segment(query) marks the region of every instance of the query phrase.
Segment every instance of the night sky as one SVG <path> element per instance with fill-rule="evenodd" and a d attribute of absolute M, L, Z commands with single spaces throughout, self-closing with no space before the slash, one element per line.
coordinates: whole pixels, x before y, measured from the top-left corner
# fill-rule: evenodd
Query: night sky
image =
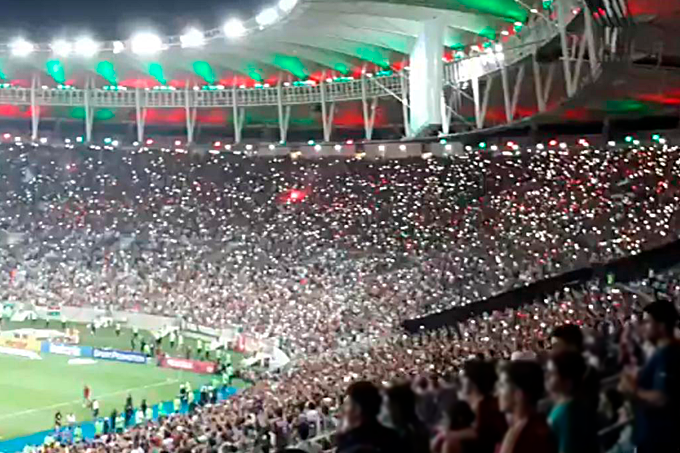
<path fill-rule="evenodd" d="M 263 6 L 274 2 L 263 0 L 194 0 L 186 1 L 118 0 L 100 1 L 78 0 L 5 0 L 3 4 L 3 12 L 0 16 L 0 38 L 10 39 L 20 33 L 30 40 L 51 41 L 55 36 L 76 37 L 86 33 L 98 39 L 127 39 L 133 32 L 142 28 L 151 28 L 158 33 L 169 34 L 179 34 L 187 25 L 195 25 L 207 29 L 221 25 L 228 16 L 236 15 L 245 19 Z"/>

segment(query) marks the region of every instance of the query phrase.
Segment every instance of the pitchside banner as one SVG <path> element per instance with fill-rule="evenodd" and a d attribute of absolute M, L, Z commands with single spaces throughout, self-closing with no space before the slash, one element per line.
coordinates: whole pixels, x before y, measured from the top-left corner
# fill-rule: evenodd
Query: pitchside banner
<path fill-rule="evenodd" d="M 214 374 L 217 366 L 211 362 L 206 362 L 187 359 L 175 358 L 165 356 L 160 363 L 161 367 L 181 370 L 203 374 Z"/>
<path fill-rule="evenodd" d="M 41 351 L 41 342 L 33 337 L 17 338 L 4 337 L 0 337 L 0 347 L 5 347 L 9 348 L 39 352 Z"/>
<path fill-rule="evenodd" d="M 48 342 L 42 342 L 41 352 L 54 354 L 63 355 L 74 357 L 93 357 L 93 348 L 88 346 L 64 345 L 60 344 L 56 344 Z"/>
<path fill-rule="evenodd" d="M 128 363 L 147 364 L 147 357 L 143 354 L 135 352 L 107 349 L 94 348 L 92 358 L 99 359 L 117 361 Z"/>

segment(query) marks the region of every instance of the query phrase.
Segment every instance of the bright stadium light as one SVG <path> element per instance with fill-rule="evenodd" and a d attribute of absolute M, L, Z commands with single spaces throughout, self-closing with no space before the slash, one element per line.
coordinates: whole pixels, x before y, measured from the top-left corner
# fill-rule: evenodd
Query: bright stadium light
<path fill-rule="evenodd" d="M 82 37 L 75 41 L 74 47 L 75 53 L 81 56 L 86 57 L 91 57 L 98 53 L 100 47 L 98 43 L 88 37 Z"/>
<path fill-rule="evenodd" d="M 240 20 L 236 19 L 231 19 L 227 21 L 223 28 L 224 33 L 226 37 L 231 38 L 238 38 L 243 36 L 246 32 L 246 28 Z"/>
<path fill-rule="evenodd" d="M 121 41 L 114 41 L 112 50 L 114 54 L 118 54 L 123 52 L 125 49 L 125 44 Z"/>
<path fill-rule="evenodd" d="M 180 38 L 181 47 L 186 48 L 192 48 L 204 46 L 205 41 L 204 33 L 197 29 L 193 28 L 186 31 Z"/>
<path fill-rule="evenodd" d="M 279 9 L 286 12 L 290 11 L 296 6 L 297 2 L 297 0 L 280 0 L 278 4 Z"/>
<path fill-rule="evenodd" d="M 62 39 L 58 39 L 53 42 L 50 46 L 53 52 L 57 56 L 62 57 L 66 57 L 70 55 L 73 49 L 73 47 L 71 43 L 67 41 Z"/>
<path fill-rule="evenodd" d="M 279 16 L 278 12 L 276 8 L 271 7 L 264 10 L 256 16 L 256 22 L 261 26 L 267 26 L 272 24 L 278 20 Z"/>
<path fill-rule="evenodd" d="M 34 44 L 22 38 L 18 38 L 11 43 L 9 47 L 12 55 L 21 57 L 26 56 L 33 52 L 35 48 Z"/>
<path fill-rule="evenodd" d="M 150 55 L 155 54 L 161 51 L 163 46 L 163 41 L 159 36 L 148 32 L 144 32 L 134 35 L 131 39 L 131 49 L 133 53 L 140 55 Z"/>

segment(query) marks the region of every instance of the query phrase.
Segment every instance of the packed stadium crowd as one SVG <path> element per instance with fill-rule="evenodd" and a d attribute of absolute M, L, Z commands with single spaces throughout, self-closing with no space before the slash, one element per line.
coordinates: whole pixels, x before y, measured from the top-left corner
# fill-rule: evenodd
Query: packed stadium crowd
<path fill-rule="evenodd" d="M 655 398 L 645 418 L 647 438 L 622 440 L 621 449 L 636 443 L 645 451 L 665 452 L 644 439 L 666 442 L 667 427 L 659 419 L 678 420 L 670 408 L 677 395 L 664 376 L 677 376 L 675 369 L 663 368 L 670 359 L 646 348 L 659 344 L 657 332 L 672 336 L 676 313 L 669 303 L 651 306 L 646 338 L 642 331 L 640 297 L 593 282 L 581 288 L 569 288 L 522 308 L 483 315 L 438 332 L 404 337 L 399 327 L 403 320 L 471 303 L 565 271 L 634 254 L 678 239 L 680 154 L 676 148 L 526 149 L 509 154 L 477 152 L 445 159 L 363 160 L 261 160 L 228 155 L 202 156 L 141 149 L 133 153 L 48 148 L 16 145 L 0 147 L 0 225 L 3 229 L 0 265 L 4 300 L 121 309 L 182 316 L 185 320 L 211 326 L 242 326 L 245 331 L 276 339 L 298 360 L 284 372 L 257 376 L 252 385 L 224 403 L 204 405 L 188 415 L 176 415 L 73 447 L 74 451 L 278 451 L 293 447 L 310 452 L 324 447 L 309 439 L 325 431 L 340 431 L 334 442 L 340 452 L 492 452 L 498 447 L 502 453 L 595 451 L 597 429 L 618 419 L 626 395 L 635 408 Z M 623 365 L 644 367 L 638 380 L 626 369 L 606 411 L 595 411 L 596 377 L 619 371 Z M 543 396 L 545 367 L 554 404 L 549 425 L 535 406 Z M 677 294 L 677 279 L 672 273 L 661 280 L 672 300 Z M 386 388 L 387 410 L 382 414 L 380 386 Z M 571 426 L 572 410 L 583 424 Z M 512 414 L 509 426 L 500 411 Z M 499 401 L 491 395 L 498 384 Z"/>
<path fill-rule="evenodd" d="M 303 355 L 391 335 L 403 320 L 473 302 L 518 286 L 582 266 L 640 252 L 675 239 L 678 230 L 680 156 L 676 148 L 526 149 L 511 154 L 476 152 L 447 159 L 377 161 L 256 159 L 224 154 L 200 156 L 142 149 L 131 153 L 12 144 L 0 148 L 0 226 L 3 230 L 0 262 L 3 300 L 53 305 L 67 304 L 178 315 L 187 321 L 212 326 L 241 326 L 246 332 L 277 339 L 291 355 Z"/>

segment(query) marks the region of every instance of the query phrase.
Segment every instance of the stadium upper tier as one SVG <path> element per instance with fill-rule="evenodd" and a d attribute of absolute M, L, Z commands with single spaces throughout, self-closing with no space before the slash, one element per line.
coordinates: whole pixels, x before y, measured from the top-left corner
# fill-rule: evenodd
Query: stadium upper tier
<path fill-rule="evenodd" d="M 84 120 L 84 136 L 90 141 L 95 122 L 135 123 L 137 140 L 143 140 L 146 126 L 162 124 L 184 127 L 189 143 L 194 142 L 197 126 L 228 127 L 234 142 L 241 142 L 248 127 L 263 135 L 266 128 L 279 131 L 258 138 L 287 142 L 289 127 L 320 132 L 327 143 L 339 128 L 362 130 L 365 139 L 456 133 L 526 123 L 602 120 L 610 116 L 666 114 L 675 103 L 666 96 L 676 77 L 661 67 L 675 51 L 656 45 L 670 40 L 672 30 L 655 28 L 654 40 L 640 40 L 639 35 L 650 31 L 639 24 L 657 25 L 675 14 L 673 8 L 662 11 L 657 0 L 620 0 L 607 4 L 592 0 L 547 0 L 542 2 L 466 0 L 448 1 L 382 0 L 337 2 L 326 0 L 283 0 L 247 20 L 227 19 L 223 26 L 203 31 L 193 28 L 175 36 L 162 37 L 148 32 L 133 34 L 129 39 L 101 42 L 86 36 L 40 44 L 23 37 L 0 45 L 0 51 L 8 54 L 0 68 L 0 76 L 6 80 L 0 87 L 0 117 L 26 118 L 32 122 L 32 137 L 37 140 L 41 120 Z M 651 59 L 659 62 L 651 72 L 646 66 Z"/>

